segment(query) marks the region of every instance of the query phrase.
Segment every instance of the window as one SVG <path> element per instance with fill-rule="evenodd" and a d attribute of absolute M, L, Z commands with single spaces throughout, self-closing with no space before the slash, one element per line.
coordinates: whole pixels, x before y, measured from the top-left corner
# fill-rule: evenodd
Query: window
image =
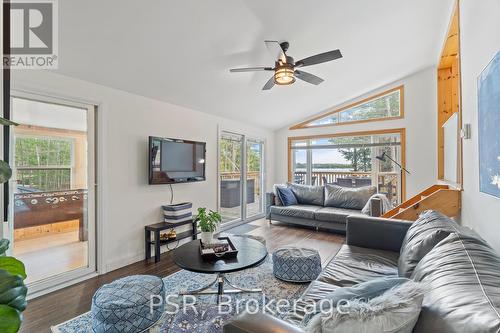
<path fill-rule="evenodd" d="M 72 141 L 66 139 L 50 137 L 26 137 L 22 136 L 16 138 L 15 144 L 16 155 L 15 164 L 17 172 L 17 185 L 19 190 L 23 192 L 29 192 L 67 190 L 71 188 L 72 157 L 73 145 Z"/>
<path fill-rule="evenodd" d="M 400 86 L 341 108 L 329 112 L 325 114 L 294 126 L 290 129 L 295 129 L 316 127 L 342 125 L 343 124 L 361 122 L 402 118 L 404 115 L 404 105 L 403 101 L 404 87 Z"/>
<path fill-rule="evenodd" d="M 386 195 L 395 206 L 405 197 L 404 188 L 405 175 L 401 174 L 400 169 L 388 157 L 383 161 L 376 158 L 384 153 L 404 166 L 404 143 L 405 129 L 400 129 L 369 132 L 325 135 L 314 137 L 289 138 L 289 181 L 296 183 L 317 185 L 334 184 L 346 187 L 359 187 L 372 185 L 377 186 L 378 192 Z"/>

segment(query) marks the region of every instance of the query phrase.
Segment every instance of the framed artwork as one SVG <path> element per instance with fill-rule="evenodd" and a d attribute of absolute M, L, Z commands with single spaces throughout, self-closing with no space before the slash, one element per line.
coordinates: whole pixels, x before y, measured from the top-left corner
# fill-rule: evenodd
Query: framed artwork
<path fill-rule="evenodd" d="M 479 165 L 480 191 L 500 198 L 500 50 L 482 72 L 478 79 L 478 119 Z"/>

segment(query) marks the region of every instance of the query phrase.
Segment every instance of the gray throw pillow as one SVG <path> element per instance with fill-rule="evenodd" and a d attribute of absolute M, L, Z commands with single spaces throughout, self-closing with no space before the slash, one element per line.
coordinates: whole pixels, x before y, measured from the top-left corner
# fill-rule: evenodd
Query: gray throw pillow
<path fill-rule="evenodd" d="M 377 188 L 374 186 L 368 186 L 356 188 L 349 188 L 343 187 L 336 185 L 330 184 L 325 185 L 325 201 L 324 205 L 327 207 L 331 207 L 351 209 L 362 210 L 371 197 L 373 195 L 377 192 Z"/>
<path fill-rule="evenodd" d="M 424 291 L 422 285 L 412 281 L 408 281 L 389 290 L 377 297 L 367 300 L 363 300 L 357 299 L 346 302 L 334 309 L 329 313 L 322 313 L 315 316 L 304 329 L 308 333 L 357 333 L 361 332 L 382 333 L 388 332 L 395 333 L 411 333 L 419 317 L 422 305 L 424 295 Z"/>
<path fill-rule="evenodd" d="M 442 240 L 452 233 L 460 229 L 459 225 L 448 217 L 438 212 L 429 210 L 421 213 L 418 219 L 409 228 L 402 244 L 398 261 L 398 276 L 410 278 L 420 260 L 429 252 Z"/>
<path fill-rule="evenodd" d="M 357 284 L 351 287 L 342 287 L 337 289 L 329 294 L 322 300 L 316 303 L 316 313 L 329 311 L 332 306 L 336 307 L 340 302 L 344 300 L 363 299 L 368 300 L 379 296 L 388 290 L 396 286 L 411 281 L 408 279 L 395 276 L 378 278 Z"/>
<path fill-rule="evenodd" d="M 305 185 L 295 184 L 289 184 L 290 188 L 296 197 L 299 204 L 312 205 L 323 206 L 324 202 L 324 187 L 322 186 Z"/>

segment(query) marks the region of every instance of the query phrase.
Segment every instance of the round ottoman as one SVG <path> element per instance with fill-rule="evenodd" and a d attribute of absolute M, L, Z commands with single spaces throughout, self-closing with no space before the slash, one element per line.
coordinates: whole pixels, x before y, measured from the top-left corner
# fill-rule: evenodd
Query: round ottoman
<path fill-rule="evenodd" d="M 164 312 L 165 291 L 163 282 L 161 278 L 155 276 L 143 275 L 135 275 L 119 279 L 103 286 L 97 290 L 92 299 L 91 313 L 92 315 L 92 327 L 94 332 L 99 333 L 123 333 L 121 332 L 133 333 L 140 332 L 150 327 L 158 321 Z M 153 298 L 154 305 L 151 312 L 150 305 Z"/>
<path fill-rule="evenodd" d="M 272 254 L 273 262 L 273 272 L 276 277 L 282 280 L 292 282 L 309 282 L 317 278 L 321 271 L 321 259 L 318 251 L 312 249 L 293 247 L 279 248 Z"/>

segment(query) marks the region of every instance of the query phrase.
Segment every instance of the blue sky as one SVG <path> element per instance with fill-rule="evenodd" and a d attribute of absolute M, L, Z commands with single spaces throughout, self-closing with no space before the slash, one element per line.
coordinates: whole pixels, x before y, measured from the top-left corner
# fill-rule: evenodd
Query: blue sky
<path fill-rule="evenodd" d="M 343 158 L 342 154 L 336 149 L 319 149 L 313 151 L 313 163 L 332 163 L 349 164 L 349 162 Z M 306 163 L 306 150 L 297 150 L 296 153 L 296 161 L 300 163 Z"/>

